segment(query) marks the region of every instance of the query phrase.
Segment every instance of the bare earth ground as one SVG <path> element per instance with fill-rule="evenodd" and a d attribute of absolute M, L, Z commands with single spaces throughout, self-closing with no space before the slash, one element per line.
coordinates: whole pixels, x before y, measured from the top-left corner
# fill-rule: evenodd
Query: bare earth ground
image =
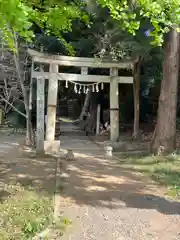
<path fill-rule="evenodd" d="M 21 148 L 23 142 L 24 136 L 17 134 L 8 136 L 2 133 L 0 136 L 0 198 L 1 200 L 7 197 L 5 189 L 8 184 L 19 184 L 24 187 L 32 187 L 41 190 L 51 196 L 53 196 L 55 189 L 55 181 L 56 163 L 55 159 L 51 158 L 46 158 L 38 159 L 34 153 L 29 153 L 25 151 Z"/>
<path fill-rule="evenodd" d="M 60 136 L 62 148 L 67 148 L 72 149 L 75 153 L 75 161 L 62 160 L 61 196 L 59 213 L 65 216 L 72 221 L 72 226 L 64 236 L 53 239 L 72 240 L 142 240 L 180 240 L 180 202 L 165 198 L 166 189 L 161 188 L 141 175 L 133 172 L 128 169 L 122 168 L 120 163 L 115 160 L 105 158 L 101 149 L 86 137 L 76 132 L 72 137 L 70 132 L 68 136 Z M 5 189 L 6 184 L 14 183 L 18 183 L 24 186 L 32 186 L 36 188 L 44 190 L 47 194 L 53 195 L 55 186 L 55 180 L 56 160 L 47 158 L 37 159 L 35 155 L 23 154 L 17 150 L 18 144 L 22 143 L 22 137 L 18 135 L 12 136 L 3 136 L 0 136 L 0 185 L 1 189 L 0 194 L 1 201 L 7 197 Z M 67 174 L 63 178 L 63 173 Z"/>
<path fill-rule="evenodd" d="M 67 216 L 72 222 L 72 226 L 67 234 L 59 239 L 80 240 L 146 240 L 180 240 L 180 202 L 166 198 L 165 195 L 166 189 L 161 188 L 153 182 L 148 181 L 146 177 L 123 168 L 116 160 L 104 158 L 102 150 L 84 136 L 77 136 L 77 132 L 75 136 L 68 137 L 61 136 L 61 146 L 65 148 L 68 146 L 73 146 L 73 151 L 76 152 L 75 157 L 75 161 L 67 162 L 67 160 L 62 160 L 62 173 L 64 173 L 64 188 L 61 194 L 61 205 L 60 214 Z"/>

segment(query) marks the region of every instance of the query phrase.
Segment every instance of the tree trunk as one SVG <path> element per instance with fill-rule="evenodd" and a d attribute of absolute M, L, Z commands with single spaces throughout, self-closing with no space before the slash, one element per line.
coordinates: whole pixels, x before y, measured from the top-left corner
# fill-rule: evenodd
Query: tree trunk
<path fill-rule="evenodd" d="M 83 117 L 87 111 L 89 106 L 91 95 L 91 90 L 89 90 L 85 98 L 84 105 L 81 112 L 80 116 L 80 120 L 83 120 Z"/>
<path fill-rule="evenodd" d="M 26 136 L 25 143 L 28 147 L 29 146 L 33 145 L 32 127 L 31 120 L 31 110 L 29 108 L 29 102 L 27 90 L 25 88 L 24 84 L 20 79 L 20 83 L 24 99 L 24 102 L 26 114 Z"/>
<path fill-rule="evenodd" d="M 139 139 L 139 134 L 140 136 L 139 130 L 139 126 L 140 108 L 140 74 L 142 59 L 141 57 L 138 57 L 138 60 L 135 62 L 134 67 L 134 81 L 133 85 L 134 99 L 134 124 L 132 138 L 135 140 Z"/>
<path fill-rule="evenodd" d="M 14 53 L 14 60 L 17 72 L 18 79 L 21 87 L 22 93 L 24 99 L 24 103 L 26 114 L 26 135 L 25 144 L 29 146 L 32 145 L 32 131 L 31 116 L 29 108 L 29 103 L 28 94 L 24 84 L 24 80 L 25 80 L 22 76 L 21 71 L 19 55 L 19 51 L 17 39 L 15 37 L 15 47 L 17 51 L 17 53 Z"/>
<path fill-rule="evenodd" d="M 163 78 L 161 84 L 161 89 L 159 101 L 157 120 L 154 136 L 152 147 L 153 152 L 158 155 L 172 153 L 175 149 L 176 124 L 177 102 L 178 83 L 179 63 L 179 34 L 172 28 L 168 35 L 167 42 L 166 40 L 164 50 L 163 73 Z"/>
<path fill-rule="evenodd" d="M 26 112 L 26 145 L 29 145 L 27 146 L 33 145 L 33 138 L 32 133 L 33 131 L 32 130 L 31 117 L 30 112 Z"/>
<path fill-rule="evenodd" d="M 32 131 L 31 116 L 29 108 L 29 103 L 27 91 L 25 88 L 23 81 L 20 78 L 20 83 L 24 99 L 24 102 L 26 114 L 26 137 L 25 141 L 26 140 L 25 144 L 29 146 L 33 144 L 32 141 Z"/>

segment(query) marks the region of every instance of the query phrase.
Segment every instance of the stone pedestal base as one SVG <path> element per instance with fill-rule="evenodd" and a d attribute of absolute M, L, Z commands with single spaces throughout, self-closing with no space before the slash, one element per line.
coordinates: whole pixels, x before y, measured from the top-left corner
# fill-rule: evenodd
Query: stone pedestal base
<path fill-rule="evenodd" d="M 108 157 L 112 157 L 113 153 L 113 149 L 112 146 L 105 146 L 105 155 Z"/>
<path fill-rule="evenodd" d="M 50 153 L 59 153 L 60 151 L 60 141 L 56 140 L 52 141 L 46 141 L 44 142 L 44 146 L 45 152 Z"/>

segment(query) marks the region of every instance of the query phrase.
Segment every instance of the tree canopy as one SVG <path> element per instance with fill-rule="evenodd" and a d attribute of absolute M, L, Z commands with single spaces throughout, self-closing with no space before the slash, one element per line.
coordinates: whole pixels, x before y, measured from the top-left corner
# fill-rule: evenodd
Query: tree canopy
<path fill-rule="evenodd" d="M 35 0 L 31 1 L 23 0 L 0 0 L 0 28 L 6 41 L 7 41 L 12 49 L 13 47 L 13 34 L 16 33 L 21 37 L 28 41 L 32 40 L 34 33 L 32 29 L 33 24 L 36 24 L 41 27 L 45 30 L 46 34 L 54 34 L 62 40 L 65 41 L 62 37 L 62 32 L 71 31 L 72 21 L 75 19 L 79 18 L 87 22 L 88 19 L 87 16 L 83 10 L 84 3 L 80 1 L 73 2 L 69 3 L 70 2 L 64 0 L 56 1 L 58 0 L 45 1 Z"/>
<path fill-rule="evenodd" d="M 92 2 L 92 0 L 87 1 L 79 0 L 72 1 L 60 0 L 61 1 L 53 0 L 49 1 L 45 0 L 44 1 L 36 0 L 31 1 L 23 0 L 0 0 L 0 27 L 6 40 L 12 45 L 12 32 L 11 30 L 27 40 L 31 40 L 33 36 L 32 25 L 35 23 L 43 28 L 47 34 L 54 34 L 60 38 L 63 42 L 62 32 L 71 31 L 72 23 L 74 19 L 82 19 L 87 22 L 88 18 L 84 7 L 87 2 Z M 144 34 L 150 38 L 153 44 L 160 46 L 163 42 L 164 33 L 167 33 L 172 27 L 179 30 L 180 18 L 180 0 L 136 0 L 96 0 L 96 3 L 105 8 L 109 9 L 110 14 L 113 19 L 117 20 L 121 28 L 136 36 L 138 30 L 142 27 L 142 20 L 148 19 L 150 25 L 145 28 L 143 25 Z M 93 4 L 89 5 L 92 9 Z"/>
<path fill-rule="evenodd" d="M 92 0 L 87 1 L 79 0 L 70 1 L 62 0 L 59 1 L 55 0 L 48 1 L 46 0 L 42 1 L 38 0 L 29 1 L 25 0 L 0 0 L 0 27 L 6 40 L 12 45 L 12 32 L 11 30 L 27 40 L 31 40 L 33 36 L 32 25 L 35 23 L 45 29 L 47 34 L 54 34 L 64 41 L 62 37 L 62 32 L 70 31 L 72 26 L 72 21 L 75 19 L 82 19 L 87 22 L 88 18 L 84 10 L 84 7 L 87 2 L 92 2 Z M 109 10 L 111 17 L 119 22 L 121 28 L 134 35 L 135 35 L 142 25 L 142 20 L 148 19 L 150 25 L 144 29 L 144 33 L 151 38 L 153 44 L 160 46 L 163 42 L 164 33 L 166 33 L 172 28 L 179 30 L 180 18 L 180 0 L 121 0 L 96 0 L 96 3 Z M 92 7 L 92 3 L 88 5 Z"/>
<path fill-rule="evenodd" d="M 149 0 L 120 0 L 122 1 L 116 0 L 97 0 L 97 2 L 103 6 L 108 8 L 110 12 L 112 18 L 118 20 L 122 28 L 123 28 L 135 36 L 137 31 L 141 26 L 141 19 L 148 19 L 151 25 L 148 29 L 144 29 L 146 35 L 152 38 L 152 44 L 160 46 L 162 45 L 165 33 L 169 32 L 171 28 L 175 28 L 175 29 L 179 30 L 180 18 L 180 0 L 155 0 L 157 1 Z"/>

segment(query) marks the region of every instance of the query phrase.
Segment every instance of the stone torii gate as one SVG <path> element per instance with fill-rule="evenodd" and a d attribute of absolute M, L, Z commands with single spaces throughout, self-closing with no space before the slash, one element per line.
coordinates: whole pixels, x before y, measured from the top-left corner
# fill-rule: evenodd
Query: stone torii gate
<path fill-rule="evenodd" d="M 45 64 L 49 64 L 49 71 L 47 72 L 44 71 L 43 67 L 40 67 L 40 71 L 36 71 L 32 66 L 31 76 L 31 78 L 37 79 L 37 144 L 37 152 L 44 152 L 44 116 L 45 94 L 44 90 L 45 84 L 45 79 L 49 79 L 48 93 L 47 114 L 46 137 L 46 143 L 54 144 L 55 136 L 56 113 L 57 99 L 58 85 L 58 81 L 68 81 L 89 83 L 94 82 L 98 84 L 101 83 L 110 83 L 110 130 L 111 128 L 110 137 L 110 141 L 117 141 L 119 136 L 119 91 L 118 84 L 120 83 L 133 84 L 133 77 L 129 77 L 119 76 L 118 71 L 119 69 L 123 69 L 132 68 L 132 61 L 120 62 L 113 62 L 101 61 L 100 59 L 75 57 L 56 55 L 51 55 L 44 53 L 38 52 L 28 48 L 28 52 L 32 59 L 33 64 L 31 65 L 34 66 L 34 63 Z M 81 74 L 67 73 L 59 72 L 59 66 L 66 66 L 81 67 Z M 87 73 L 89 68 L 93 69 L 100 68 L 104 68 L 109 69 L 110 76 L 100 75 L 91 75 Z"/>

